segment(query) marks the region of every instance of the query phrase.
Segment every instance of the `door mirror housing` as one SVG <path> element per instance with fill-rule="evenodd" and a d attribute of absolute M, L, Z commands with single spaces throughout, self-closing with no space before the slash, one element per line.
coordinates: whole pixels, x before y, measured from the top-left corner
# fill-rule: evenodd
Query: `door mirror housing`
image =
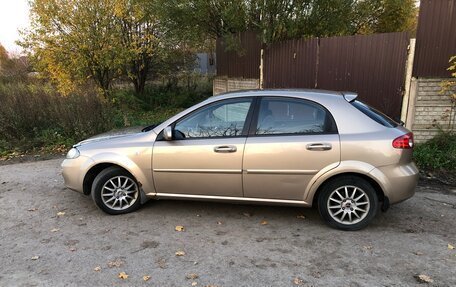
<path fill-rule="evenodd" d="M 167 141 L 171 141 L 173 138 L 173 130 L 172 126 L 167 126 L 163 131 L 163 138 Z"/>

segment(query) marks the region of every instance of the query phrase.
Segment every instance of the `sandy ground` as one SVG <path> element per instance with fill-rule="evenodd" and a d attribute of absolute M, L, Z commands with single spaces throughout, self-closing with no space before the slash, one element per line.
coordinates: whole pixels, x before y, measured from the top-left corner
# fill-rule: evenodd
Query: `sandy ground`
<path fill-rule="evenodd" d="M 413 276 L 424 273 L 434 280 L 428 286 L 456 286 L 456 249 L 450 250 L 448 244 L 456 246 L 456 191 L 443 186 L 420 186 L 412 199 L 392 207 L 388 212 L 379 214 L 368 228 L 358 232 L 343 232 L 329 228 L 320 219 L 317 210 L 289 207 L 242 205 L 183 201 L 150 201 L 137 212 L 120 216 L 108 216 L 95 207 L 91 198 L 64 188 L 60 166 L 61 159 L 0 166 L 0 255 L 1 261 L 0 286 L 239 286 L 411 286 L 420 285 Z M 129 275 L 127 279 L 117 278 L 121 271 Z M 185 226 L 183 232 L 174 231 L 177 225 Z M 184 256 L 176 256 L 177 251 L 185 252 Z M 144 275 L 151 276 L 147 282 L 143 280 Z"/>

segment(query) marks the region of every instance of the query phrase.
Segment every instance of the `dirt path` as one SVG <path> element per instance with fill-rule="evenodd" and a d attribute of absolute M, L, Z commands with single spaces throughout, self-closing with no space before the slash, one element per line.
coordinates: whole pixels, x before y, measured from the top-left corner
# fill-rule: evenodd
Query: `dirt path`
<path fill-rule="evenodd" d="M 320 219 L 316 210 L 290 207 L 238 205 L 214 203 L 174 201 L 151 201 L 138 212 L 122 216 L 107 216 L 95 207 L 90 198 L 63 188 L 60 165 L 62 159 L 0 166 L 0 251 L 1 263 L 0 286 L 41 286 L 45 285 L 94 286 L 190 286 L 196 281 L 198 286 L 413 286 L 418 284 L 413 275 L 424 274 L 431 276 L 434 281 L 430 286 L 456 286 L 456 249 L 450 251 L 448 244 L 456 246 L 456 195 L 451 190 L 441 194 L 439 187 L 419 187 L 415 197 L 390 209 L 387 213 L 380 214 L 368 228 L 359 232 L 343 232 L 328 228 Z M 129 276 L 125 281 L 118 278 L 119 272 L 126 272 Z M 185 231 L 175 232 L 175 225 L 184 225 Z M 185 251 L 185 256 L 175 256 L 176 251 Z M 199 278 L 187 279 L 193 272 Z M 144 275 L 152 276 L 146 283 L 143 279 Z M 93 271 L 98 265 L 102 270 Z M 304 214 L 305 219 L 296 217 Z M 268 224 L 260 224 L 265 219 Z"/>

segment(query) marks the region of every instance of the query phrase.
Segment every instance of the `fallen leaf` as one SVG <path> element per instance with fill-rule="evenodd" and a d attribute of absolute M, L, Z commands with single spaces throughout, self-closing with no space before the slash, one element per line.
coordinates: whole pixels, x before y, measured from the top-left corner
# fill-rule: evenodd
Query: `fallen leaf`
<path fill-rule="evenodd" d="M 158 266 L 162 269 L 165 269 L 167 267 L 166 264 L 166 260 L 163 258 L 159 258 L 156 262 Z"/>
<path fill-rule="evenodd" d="M 199 276 L 198 275 L 194 273 L 191 273 L 186 275 L 186 279 L 197 279 Z"/>
<path fill-rule="evenodd" d="M 298 277 L 297 277 L 293 279 L 293 283 L 296 285 L 302 285 L 304 283 L 302 279 Z"/>
<path fill-rule="evenodd" d="M 150 280 L 151 276 L 148 275 L 144 275 L 143 278 L 144 281 L 146 281 Z"/>
<path fill-rule="evenodd" d="M 369 245 L 367 246 L 363 246 L 363 249 L 368 250 L 372 250 L 373 248 L 373 247 Z"/>
<path fill-rule="evenodd" d="M 118 276 L 118 278 L 122 279 L 123 280 L 127 279 L 129 275 L 124 272 L 120 272 Z"/>
<path fill-rule="evenodd" d="M 419 274 L 414 276 L 416 280 L 420 283 L 433 283 L 434 281 L 430 276 L 422 274 Z"/>
<path fill-rule="evenodd" d="M 37 208 L 30 208 L 26 210 L 32 212 L 38 210 Z"/>
<path fill-rule="evenodd" d="M 60 231 L 59 230 L 59 228 L 54 228 L 49 231 L 54 232 Z"/>
<path fill-rule="evenodd" d="M 31 260 L 37 260 L 41 257 L 39 256 L 33 256 L 32 255 Z"/>
<path fill-rule="evenodd" d="M 421 251 L 418 251 L 414 252 L 415 255 L 420 256 L 424 254 L 425 253 L 419 252 Z"/>
<path fill-rule="evenodd" d="M 191 286 L 197 286 L 198 283 L 197 282 L 193 282 L 192 281 Z"/>
<path fill-rule="evenodd" d="M 217 222 L 218 225 L 222 225 L 224 223 L 220 221 Z"/>
<path fill-rule="evenodd" d="M 58 211 L 57 216 L 61 216 L 65 215 L 65 212 L 59 212 Z"/>
<path fill-rule="evenodd" d="M 116 267 L 120 267 L 125 263 L 120 259 L 118 258 L 113 261 L 108 262 L 108 267 L 111 268 Z"/>
<path fill-rule="evenodd" d="M 456 248 L 453 246 L 454 245 L 448 244 L 448 248 L 449 250 L 453 250 Z"/>
<path fill-rule="evenodd" d="M 264 220 L 259 223 L 262 225 L 267 225 L 268 223 L 268 221 Z"/>
<path fill-rule="evenodd" d="M 184 231 L 184 226 L 181 226 L 179 225 L 175 227 L 175 230 L 180 232 Z"/>
<path fill-rule="evenodd" d="M 184 256 L 185 254 L 185 252 L 183 251 L 176 251 L 175 254 L 177 256 Z"/>
<path fill-rule="evenodd" d="M 68 249 L 72 252 L 76 251 L 77 249 L 75 247 L 71 247 Z"/>
<path fill-rule="evenodd" d="M 195 216 L 200 217 L 202 216 L 198 214 Z"/>
<path fill-rule="evenodd" d="M 96 272 L 97 272 L 101 271 L 101 267 L 100 266 L 96 266 L 93 270 Z"/>
<path fill-rule="evenodd" d="M 247 217 L 251 217 L 253 215 L 251 213 L 247 212 L 243 213 L 243 215 Z"/>
<path fill-rule="evenodd" d="M 305 219 L 307 218 L 303 215 L 297 215 L 297 218 L 300 219 Z"/>

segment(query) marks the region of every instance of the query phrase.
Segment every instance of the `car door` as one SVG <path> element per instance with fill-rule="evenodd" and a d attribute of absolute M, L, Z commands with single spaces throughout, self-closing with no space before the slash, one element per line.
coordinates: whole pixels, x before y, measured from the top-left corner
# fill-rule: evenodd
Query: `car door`
<path fill-rule="evenodd" d="M 302 99 L 282 97 L 264 97 L 260 100 L 258 111 L 254 117 L 245 148 L 243 167 L 244 172 L 243 176 L 244 196 L 252 198 L 262 198 L 296 200 L 303 200 L 305 190 L 311 179 L 322 169 L 331 165 L 337 165 L 340 161 L 340 150 L 339 137 L 335 123 L 329 112 L 322 106 L 314 102 Z"/>
<path fill-rule="evenodd" d="M 252 98 L 237 98 L 215 102 L 194 111 L 173 123 L 173 140 L 168 141 L 159 135 L 154 145 L 152 162 L 154 183 L 158 194 L 187 194 L 213 196 L 243 197 L 242 178 L 242 161 L 248 127 L 253 111 Z"/>

